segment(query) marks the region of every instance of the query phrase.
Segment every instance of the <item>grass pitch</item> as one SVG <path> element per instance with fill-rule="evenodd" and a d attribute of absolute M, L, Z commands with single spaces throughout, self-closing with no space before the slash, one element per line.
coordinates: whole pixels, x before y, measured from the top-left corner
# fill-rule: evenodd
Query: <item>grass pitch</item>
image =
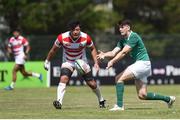
<path fill-rule="evenodd" d="M 116 102 L 115 86 L 101 86 L 101 90 L 105 99 L 107 100 L 108 107 L 104 109 L 99 109 L 97 99 L 96 97 L 89 87 L 85 86 L 77 87 L 68 86 L 66 92 L 63 102 L 63 107 L 61 110 L 57 110 L 53 107 L 52 103 L 56 96 L 56 87 L 46 88 L 16 88 L 15 90 L 11 91 L 0 90 L 0 119 L 29 119 L 33 118 L 40 119 L 124 119 L 133 118 L 137 119 L 142 118 L 148 118 L 155 119 L 153 118 L 162 119 L 176 119 L 180 118 L 180 85 L 164 85 L 162 86 L 149 86 L 148 89 L 149 91 L 156 92 L 166 95 L 172 95 L 176 96 L 176 101 L 172 109 L 168 109 L 166 103 L 159 101 L 143 101 L 138 99 L 136 93 L 135 86 L 125 86 L 124 100 L 125 104 L 125 111 L 120 111 L 112 112 L 108 111 Z"/>

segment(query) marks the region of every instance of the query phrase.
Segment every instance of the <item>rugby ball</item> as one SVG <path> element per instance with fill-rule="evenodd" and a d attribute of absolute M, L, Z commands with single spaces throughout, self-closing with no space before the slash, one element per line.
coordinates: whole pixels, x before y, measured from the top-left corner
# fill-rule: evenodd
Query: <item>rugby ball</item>
<path fill-rule="evenodd" d="M 81 59 L 77 59 L 76 61 L 75 59 L 75 68 L 80 75 L 83 75 L 91 71 L 90 67 L 85 61 Z"/>

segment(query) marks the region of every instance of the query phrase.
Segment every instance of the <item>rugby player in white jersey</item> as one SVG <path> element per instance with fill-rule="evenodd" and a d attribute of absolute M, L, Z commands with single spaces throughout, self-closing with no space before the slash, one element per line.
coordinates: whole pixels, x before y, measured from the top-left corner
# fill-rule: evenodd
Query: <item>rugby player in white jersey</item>
<path fill-rule="evenodd" d="M 98 71 L 99 69 L 99 65 L 96 56 L 97 56 L 97 52 L 92 40 L 90 36 L 87 34 L 81 31 L 81 29 L 80 22 L 76 20 L 71 20 L 68 25 L 69 31 L 59 34 L 56 40 L 55 41 L 53 46 L 49 52 L 45 61 L 44 66 L 47 71 L 49 68 L 49 64 L 53 57 L 59 49 L 61 46 L 63 49 L 63 59 L 61 67 L 61 73 L 59 83 L 57 89 L 57 100 L 54 101 L 53 104 L 56 109 L 61 109 L 62 107 L 62 103 L 63 99 L 66 89 L 66 85 L 70 79 L 72 74 L 75 69 L 75 60 L 77 59 L 81 59 L 87 62 L 86 53 L 86 48 L 88 48 L 91 50 L 91 54 L 94 62 L 94 66 Z M 83 77 L 87 84 L 92 90 L 96 95 L 98 99 L 100 109 L 101 108 L 105 108 L 105 101 L 101 94 L 100 89 L 93 77 L 91 72 L 86 73 L 88 74 L 83 75 Z"/>
<path fill-rule="evenodd" d="M 140 36 L 136 33 L 131 30 L 132 26 L 130 20 L 125 20 L 121 22 L 119 22 L 119 30 L 122 36 L 122 38 L 118 43 L 116 47 L 111 51 L 105 52 L 99 51 L 101 52 L 97 55 L 98 59 L 105 59 L 103 58 L 108 57 L 113 58 L 108 62 L 107 67 L 107 69 L 113 66 L 113 64 L 122 59 L 128 54 L 130 54 L 130 55 L 134 61 L 134 63 L 126 68 L 126 69 L 117 75 L 116 80 L 116 84 L 117 102 L 114 106 L 110 111 L 119 111 L 124 110 L 123 98 L 124 88 L 124 81 L 133 80 L 135 80 L 135 83 L 137 92 L 139 99 L 144 100 L 159 100 L 163 101 L 167 104 L 170 109 L 175 101 L 175 97 L 173 96 L 166 96 L 162 95 L 152 92 L 147 92 L 147 78 L 151 73 L 151 64 L 148 53 L 142 40 Z"/>
<path fill-rule="evenodd" d="M 30 48 L 28 40 L 24 37 L 20 35 L 20 29 L 15 29 L 13 32 L 13 38 L 12 36 L 9 40 L 8 47 L 8 52 L 11 54 L 13 54 L 15 60 L 15 64 L 12 72 L 13 76 L 12 74 L 12 81 L 10 85 L 6 87 L 5 86 L 5 90 L 13 90 L 15 86 L 17 77 L 17 73 L 19 70 L 24 77 L 32 76 L 38 78 L 42 83 L 42 74 L 37 73 L 33 72 L 27 72 L 25 69 L 25 62 L 27 58 L 27 56 L 30 50 Z"/>

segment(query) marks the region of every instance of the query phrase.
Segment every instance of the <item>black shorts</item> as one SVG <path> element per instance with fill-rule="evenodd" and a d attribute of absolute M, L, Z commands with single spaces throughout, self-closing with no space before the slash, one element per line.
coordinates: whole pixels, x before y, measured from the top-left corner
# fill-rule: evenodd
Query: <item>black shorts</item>
<path fill-rule="evenodd" d="M 70 79 L 73 72 L 67 68 L 62 68 L 61 71 L 61 76 L 65 75 L 69 77 L 69 79 Z M 85 81 L 93 80 L 92 74 L 91 70 L 90 72 L 81 76 Z"/>
<path fill-rule="evenodd" d="M 67 68 L 63 68 L 62 67 L 60 76 L 66 75 L 66 77 L 67 75 L 70 79 L 73 72 Z"/>
<path fill-rule="evenodd" d="M 82 75 L 83 79 L 86 81 L 94 80 L 93 79 L 91 70 L 89 73 Z"/>

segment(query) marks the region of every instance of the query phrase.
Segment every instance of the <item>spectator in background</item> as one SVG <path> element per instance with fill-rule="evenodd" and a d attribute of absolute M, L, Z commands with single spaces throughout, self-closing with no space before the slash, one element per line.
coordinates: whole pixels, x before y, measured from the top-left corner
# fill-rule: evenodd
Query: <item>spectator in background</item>
<path fill-rule="evenodd" d="M 97 53 L 97 52 L 92 40 L 89 35 L 81 31 L 81 29 L 80 22 L 76 20 L 71 20 L 68 25 L 69 31 L 59 34 L 53 46 L 49 52 L 45 61 L 44 66 L 47 71 L 49 68 L 49 64 L 53 57 L 61 46 L 63 49 L 63 62 L 61 66 L 61 73 L 59 83 L 57 90 L 57 100 L 54 101 L 53 104 L 56 109 L 61 109 L 62 105 L 63 98 L 66 90 L 66 85 L 70 79 L 72 74 L 75 69 L 75 60 L 80 59 L 81 59 L 87 62 L 86 53 L 85 49 L 88 47 L 89 49 L 90 47 L 92 57 L 94 62 L 94 66 L 98 71 L 99 69 L 99 65 L 96 57 Z M 86 74 L 83 77 L 88 85 L 96 95 L 98 99 L 100 109 L 105 107 L 105 101 L 101 94 L 100 89 L 96 82 L 92 76 L 91 71 Z"/>
<path fill-rule="evenodd" d="M 111 57 L 112 59 L 108 62 L 107 67 L 107 69 L 113 66 L 113 64 L 120 60 L 122 60 L 128 53 L 133 58 L 134 62 L 133 64 L 129 66 L 123 71 L 116 76 L 116 84 L 117 102 L 114 106 L 110 111 L 117 111 L 124 110 L 123 98 L 124 88 L 124 81 L 133 80 L 135 80 L 135 83 L 137 92 L 139 99 L 144 100 L 161 100 L 167 103 L 168 107 L 172 107 L 172 106 L 175 101 L 175 96 L 168 96 L 160 95 L 156 93 L 152 92 L 147 92 L 147 78 L 151 73 L 151 64 L 147 51 L 141 38 L 139 35 L 131 30 L 132 26 L 130 21 L 128 19 L 118 23 L 119 30 L 122 36 L 122 37 L 121 41 L 120 39 L 117 45 L 112 51 L 106 52 L 99 51 L 98 57 L 97 55 L 98 59 L 103 59 L 106 57 Z"/>
<path fill-rule="evenodd" d="M 32 76 L 38 78 L 42 83 L 42 74 L 37 73 L 33 72 L 27 72 L 25 69 L 25 64 L 24 66 L 26 59 L 27 61 L 27 56 L 30 50 L 30 47 L 27 39 L 24 37 L 20 35 L 20 31 L 19 29 L 15 29 L 13 32 L 13 38 L 12 36 L 9 40 L 8 47 L 8 52 L 11 54 L 13 54 L 15 60 L 15 64 L 14 67 L 12 71 L 12 81 L 10 85 L 6 87 L 5 86 L 5 90 L 13 90 L 15 86 L 17 77 L 17 72 L 20 71 L 22 75 L 26 77 L 28 76 Z"/>

